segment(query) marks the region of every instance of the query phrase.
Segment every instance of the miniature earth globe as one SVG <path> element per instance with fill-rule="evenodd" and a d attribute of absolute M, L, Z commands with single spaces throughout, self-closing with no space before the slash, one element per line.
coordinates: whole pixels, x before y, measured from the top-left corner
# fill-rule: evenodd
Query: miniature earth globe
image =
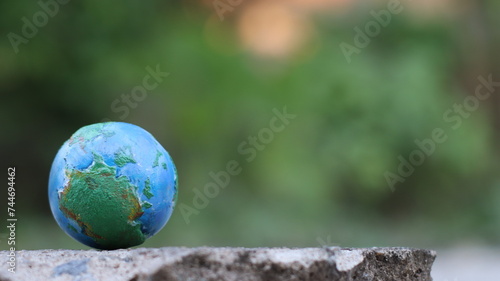
<path fill-rule="evenodd" d="M 108 122 L 90 125 L 83 127 L 73 134 L 62 146 L 54 159 L 50 173 L 48 194 L 51 210 L 56 221 L 67 234 L 83 244 L 94 248 L 111 250 L 139 245 L 162 229 L 170 217 L 177 200 L 177 175 L 176 168 L 169 154 L 151 134 L 136 125 L 119 122 Z"/>

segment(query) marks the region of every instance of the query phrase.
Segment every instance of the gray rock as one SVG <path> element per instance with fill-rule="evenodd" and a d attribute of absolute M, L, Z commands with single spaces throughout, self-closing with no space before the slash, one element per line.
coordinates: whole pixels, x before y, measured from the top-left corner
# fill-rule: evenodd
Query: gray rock
<path fill-rule="evenodd" d="M 0 262 L 4 269 L 0 271 L 0 281 L 45 280 L 89 281 L 100 280 L 112 281 L 117 280 L 144 281 L 165 280 L 169 281 L 210 280 L 266 281 L 315 280 L 369 281 L 376 280 L 432 280 L 430 276 L 431 267 L 436 255 L 434 251 L 403 248 L 378 248 L 356 249 L 329 247 L 331 248 L 302 248 L 298 249 L 282 248 L 144 248 L 108 251 L 84 250 L 52 250 L 20 251 L 16 252 L 16 273 L 7 272 L 8 251 L 0 251 Z"/>

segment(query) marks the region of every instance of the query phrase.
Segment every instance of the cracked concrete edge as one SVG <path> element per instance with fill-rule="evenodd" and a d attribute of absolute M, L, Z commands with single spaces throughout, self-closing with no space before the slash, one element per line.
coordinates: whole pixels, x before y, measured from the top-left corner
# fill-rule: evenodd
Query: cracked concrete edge
<path fill-rule="evenodd" d="M 179 280 L 218 280 L 237 281 L 272 280 L 337 280 L 341 281 L 386 280 L 416 280 L 423 281 L 432 280 L 430 274 L 436 255 L 434 251 L 406 248 L 339 248 L 335 247 L 315 248 L 180 248 L 143 248 L 109 251 L 85 250 L 52 250 L 16 251 L 16 273 L 8 272 L 9 251 L 0 251 L 0 262 L 3 268 L 0 272 L 0 281 L 47 280 L 91 281 L 98 280 L 114 281 Z"/>

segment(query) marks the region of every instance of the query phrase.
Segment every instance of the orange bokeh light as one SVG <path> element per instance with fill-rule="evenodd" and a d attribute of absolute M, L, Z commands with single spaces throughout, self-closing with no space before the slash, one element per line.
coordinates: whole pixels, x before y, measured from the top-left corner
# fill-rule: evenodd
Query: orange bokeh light
<path fill-rule="evenodd" d="M 259 1 L 246 6 L 238 20 L 238 34 L 243 47 L 261 56 L 279 58 L 285 57 L 300 49 L 305 45 L 306 41 L 310 38 L 312 27 L 308 19 L 301 13 L 295 11 L 281 1 Z"/>

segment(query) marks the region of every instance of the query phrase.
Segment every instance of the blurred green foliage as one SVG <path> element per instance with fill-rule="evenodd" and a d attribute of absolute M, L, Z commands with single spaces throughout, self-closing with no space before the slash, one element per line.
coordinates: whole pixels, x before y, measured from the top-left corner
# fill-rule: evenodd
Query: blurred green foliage
<path fill-rule="evenodd" d="M 151 132 L 171 154 L 178 168 L 180 185 L 179 204 L 192 204 L 194 187 L 200 190 L 211 180 L 208 173 L 224 170 L 228 161 L 237 160 L 242 166 L 242 173 L 232 178 L 229 185 L 187 224 L 177 209 L 164 230 L 147 242 L 144 246 L 199 245 L 254 246 L 321 246 L 322 241 L 343 246 L 411 246 L 422 247 L 455 243 L 469 240 L 500 243 L 500 181 L 496 170 L 499 157 L 496 98 L 488 99 L 455 131 L 443 119 L 443 113 L 474 92 L 478 75 L 499 74 L 494 68 L 477 67 L 481 60 L 470 53 L 469 35 L 461 29 L 466 20 L 415 20 L 402 13 L 348 64 L 339 47 L 340 42 L 352 42 L 354 26 L 362 26 L 371 19 L 369 6 L 353 9 L 347 14 L 327 14 L 313 17 L 316 35 L 309 51 L 296 54 L 285 59 L 263 59 L 239 47 L 235 20 L 220 22 L 219 34 L 206 33 L 206 21 L 215 12 L 188 1 L 99 1 L 69 2 L 26 44 L 20 44 L 16 55 L 6 35 L 10 32 L 21 34 L 22 17 L 30 17 L 41 8 L 34 2 L 0 2 L 0 29 L 5 36 L 0 42 L 0 116 L 2 132 L 0 136 L 2 170 L 17 166 L 18 247 L 25 249 L 56 248 L 85 248 L 62 233 L 51 217 L 46 194 L 50 164 L 59 147 L 79 127 L 106 119 L 135 123 Z M 392 192 L 383 176 L 386 171 L 396 172 L 399 164 L 398 156 L 408 157 L 417 147 L 414 141 L 429 138 L 434 128 L 444 128 L 449 138 L 407 179 Z M 273 115 L 272 109 L 285 107 L 297 117 L 249 162 L 236 150 L 241 143 L 267 126 Z M 112 103 L 141 83 L 147 66 L 156 67 L 171 74 L 122 120 L 121 113 L 112 110 Z M 498 46 L 498 36 L 491 30 L 490 47 Z M 489 0 L 486 11 L 498 11 L 498 3 Z M 487 60 L 499 62 L 498 58 L 485 55 Z M 216 41 L 220 48 L 214 48 L 210 41 Z"/>

